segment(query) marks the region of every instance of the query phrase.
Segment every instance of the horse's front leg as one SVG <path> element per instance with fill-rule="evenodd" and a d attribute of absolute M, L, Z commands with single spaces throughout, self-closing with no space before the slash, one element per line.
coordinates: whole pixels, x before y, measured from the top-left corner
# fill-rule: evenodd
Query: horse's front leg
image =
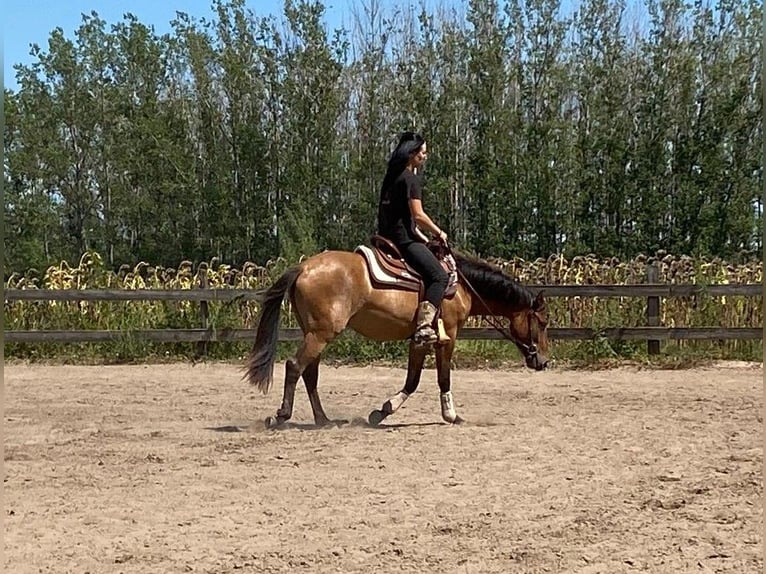
<path fill-rule="evenodd" d="M 399 409 L 404 402 L 417 390 L 420 380 L 425 359 L 430 348 L 416 345 L 411 341 L 409 350 L 408 369 L 405 384 L 402 390 L 385 402 L 382 406 L 380 410 L 375 410 L 371 412 L 368 418 L 369 424 L 375 426 Z"/>
<path fill-rule="evenodd" d="M 437 378 L 440 391 L 440 400 L 442 417 L 447 423 L 459 424 L 465 421 L 456 414 L 451 387 L 451 360 L 455 344 L 455 336 L 453 335 L 448 343 L 436 347 L 436 356 Z"/>

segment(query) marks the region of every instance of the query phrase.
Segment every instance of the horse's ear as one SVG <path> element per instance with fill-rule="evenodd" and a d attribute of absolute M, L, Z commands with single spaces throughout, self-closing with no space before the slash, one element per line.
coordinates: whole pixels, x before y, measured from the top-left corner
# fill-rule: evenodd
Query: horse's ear
<path fill-rule="evenodd" d="M 544 295 L 542 290 L 538 292 L 538 293 L 533 302 L 533 310 L 537 311 L 543 309 L 545 306 L 545 300 Z"/>

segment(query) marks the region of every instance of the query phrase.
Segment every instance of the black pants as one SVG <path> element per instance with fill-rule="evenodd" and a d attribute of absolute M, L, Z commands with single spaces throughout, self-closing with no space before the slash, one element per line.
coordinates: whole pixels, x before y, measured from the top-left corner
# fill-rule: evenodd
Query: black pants
<path fill-rule="evenodd" d="M 448 275 L 439 262 L 436 257 L 428 248 L 424 243 L 414 242 L 399 247 L 404 259 L 420 274 L 424 281 L 425 285 L 425 292 L 424 299 L 430 302 L 438 308 L 442 301 L 448 282 Z"/>

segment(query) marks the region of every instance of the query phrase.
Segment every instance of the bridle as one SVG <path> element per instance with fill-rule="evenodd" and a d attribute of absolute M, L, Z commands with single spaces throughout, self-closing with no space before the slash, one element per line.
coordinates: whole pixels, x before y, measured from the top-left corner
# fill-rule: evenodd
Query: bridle
<path fill-rule="evenodd" d="M 487 322 L 505 339 L 511 341 L 522 353 L 526 361 L 533 359 L 538 355 L 538 349 L 533 337 L 532 322 L 532 317 L 534 314 L 534 309 L 530 308 L 527 317 L 529 338 L 529 342 L 523 342 L 514 336 L 510 328 L 504 329 L 502 325 L 491 310 L 488 305 L 460 270 L 455 257 L 450 246 L 445 244 L 446 249 L 455 262 L 455 268 L 459 277 L 468 288 L 472 295 L 475 296 L 487 313 L 484 317 Z"/>

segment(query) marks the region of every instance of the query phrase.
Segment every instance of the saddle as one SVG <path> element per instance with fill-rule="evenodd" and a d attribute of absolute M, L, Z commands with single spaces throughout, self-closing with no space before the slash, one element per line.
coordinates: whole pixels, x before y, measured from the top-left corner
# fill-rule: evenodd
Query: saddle
<path fill-rule="evenodd" d="M 424 285 L 421 277 L 404 259 L 395 244 L 380 235 L 373 235 L 370 241 L 371 247 L 360 245 L 353 251 L 363 256 L 366 261 L 369 275 L 373 286 L 380 288 L 391 288 L 417 292 L 422 300 L 424 293 Z M 444 298 L 448 299 L 454 296 L 457 290 L 458 278 L 456 261 L 446 248 L 437 242 L 430 242 L 426 245 L 433 252 L 448 275 L 448 283 Z"/>

